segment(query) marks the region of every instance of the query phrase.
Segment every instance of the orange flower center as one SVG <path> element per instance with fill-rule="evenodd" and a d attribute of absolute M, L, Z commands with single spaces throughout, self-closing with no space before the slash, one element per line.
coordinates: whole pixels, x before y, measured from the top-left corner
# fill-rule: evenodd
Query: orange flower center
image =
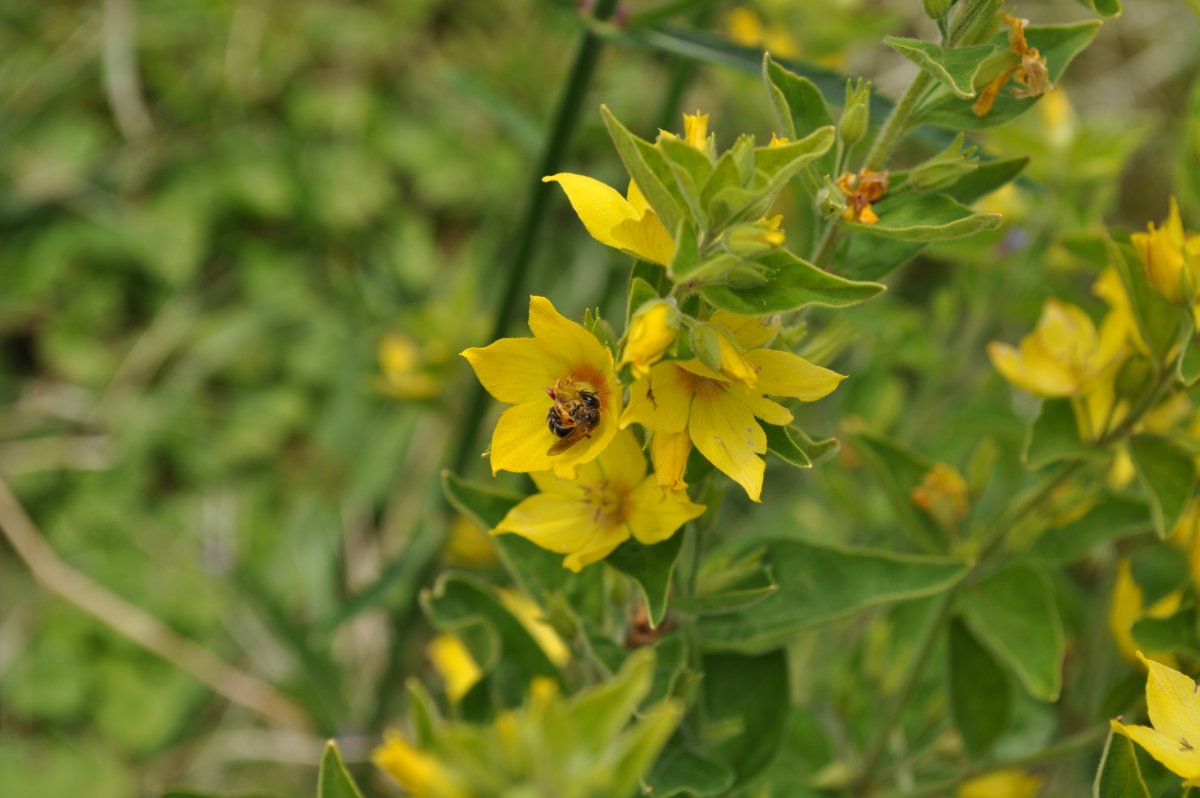
<path fill-rule="evenodd" d="M 607 479 L 595 484 L 580 484 L 584 503 L 591 511 L 594 525 L 603 529 L 612 529 L 625 523 L 628 518 L 630 487 Z"/>

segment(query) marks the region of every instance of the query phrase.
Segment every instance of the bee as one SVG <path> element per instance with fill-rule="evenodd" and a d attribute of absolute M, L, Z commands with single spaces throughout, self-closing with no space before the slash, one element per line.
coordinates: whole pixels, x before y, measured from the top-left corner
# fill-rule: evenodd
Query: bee
<path fill-rule="evenodd" d="M 547 423 L 550 431 L 559 438 L 549 449 L 547 454 L 553 456 L 565 451 L 590 435 L 598 426 L 601 420 L 599 396 L 595 392 L 584 390 L 577 390 L 569 386 L 565 387 L 556 384 L 555 388 L 546 391 L 554 402 L 547 412 Z"/>

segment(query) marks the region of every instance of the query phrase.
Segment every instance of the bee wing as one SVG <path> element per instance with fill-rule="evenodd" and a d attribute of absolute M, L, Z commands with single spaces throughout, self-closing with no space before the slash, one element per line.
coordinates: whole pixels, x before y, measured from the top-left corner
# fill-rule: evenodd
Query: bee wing
<path fill-rule="evenodd" d="M 559 454 L 570 448 L 585 438 L 589 437 L 590 430 L 588 426 L 584 424 L 577 424 L 566 436 L 558 440 L 548 449 L 547 454 L 551 456 Z"/>

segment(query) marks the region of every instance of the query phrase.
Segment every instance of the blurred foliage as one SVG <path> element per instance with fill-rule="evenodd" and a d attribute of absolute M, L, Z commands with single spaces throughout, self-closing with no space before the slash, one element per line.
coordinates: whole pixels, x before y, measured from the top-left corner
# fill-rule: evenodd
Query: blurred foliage
<path fill-rule="evenodd" d="M 10 0 L 0 10 L 0 470 L 54 548 L 76 568 L 243 669 L 281 686 L 311 715 L 316 734 L 340 736 L 352 766 L 400 713 L 404 675 L 432 676 L 424 648 L 433 633 L 416 600 L 432 576 L 423 567 L 448 531 L 437 475 L 471 383 L 455 353 L 485 341 L 501 262 L 582 24 L 572 4 L 529 0 L 369 0 L 111 0 L 95 4 Z M 1031 157 L 1022 179 L 976 205 L 1006 215 L 1005 226 L 961 242 L 936 242 L 890 278 L 886 296 L 838 317 L 814 311 L 801 353 L 855 376 L 829 403 L 796 411 L 802 426 L 865 440 L 815 472 L 769 468 L 777 499 L 748 517 L 745 497 L 730 494 L 712 523 L 713 542 L 793 536 L 823 550 L 847 544 L 910 552 L 912 539 L 876 474 L 916 468 L 904 451 L 959 467 L 971 485 L 971 525 L 980 525 L 1024 483 L 1020 453 L 1036 404 L 1007 390 L 981 353 L 987 339 L 1017 340 L 1050 294 L 1099 310 L 1089 290 L 1103 260 L 1102 223 L 1126 231 L 1165 217 L 1167 197 L 1177 190 L 1190 229 L 1200 228 L 1198 17 L 1169 0 L 1142 0 L 1128 4 L 1035 112 L 972 139 L 988 157 Z M 173 783 L 230 794 L 310 795 L 322 749 L 316 737 L 270 731 L 193 680 L 41 590 L 7 548 L 0 548 L 0 796 L 154 796 Z M 710 654 L 718 688 L 754 666 L 810 711 L 769 719 L 784 756 L 750 764 L 771 774 L 776 796 L 814 795 L 812 783 L 838 786 L 839 756 L 866 740 L 904 662 L 931 607 L 922 598 L 794 635 L 784 657 Z M 756 76 L 722 64 L 685 71 L 679 57 L 614 41 L 607 48 L 567 162 L 614 185 L 620 172 L 596 107 L 603 100 L 636 132 L 675 126 L 679 109 L 712 108 L 719 142 L 751 129 L 765 142 L 774 124 Z M 666 20 L 820 68 L 874 77 L 878 93 L 896 95 L 912 69 L 879 41 L 885 33 L 928 36 L 933 27 L 916 2 L 686 3 Z M 565 203 L 556 200 L 530 280 L 574 318 L 587 305 L 621 316 L 627 261 L 593 246 Z M 1110 594 L 1113 551 L 1088 552 L 1045 591 L 1073 642 L 1097 625 L 1094 603 Z M 1098 667 L 1064 690 L 1063 711 L 1091 718 L 1130 673 L 1104 639 Z M 1012 690 L 1004 750 L 1036 751 L 1057 733 L 1051 708 Z M 918 726 L 945 711 L 940 671 L 922 681 L 905 729 L 917 755 L 938 751 L 935 733 Z M 569 598 L 633 608 L 636 594 L 610 574 L 584 574 Z M 1090 17 L 1081 4 L 1021 3 L 1021 15 L 1062 22 Z M 995 666 L 969 623 L 938 645 Z M 899 153 L 915 165 L 947 143 L 922 133 Z M 489 583 L 508 580 L 492 558 L 457 559 Z M 1046 794 L 1077 794 L 1091 774 L 1061 772 Z M 746 757 L 729 750 L 711 780 L 716 792 Z M 985 748 L 999 732 L 982 728 L 964 742 Z M 868 449 L 871 434 L 899 442 L 897 450 Z M 388 794 L 375 775 L 360 779 L 368 795 Z M 629 2 L 631 30 L 638 16 L 659 4 Z M 714 708 L 736 703 L 736 693 L 713 691 Z M 846 718 L 835 739 L 823 718 Z M 799 219 L 785 193 L 778 209 Z M 459 531 L 453 551 L 473 550 Z"/>

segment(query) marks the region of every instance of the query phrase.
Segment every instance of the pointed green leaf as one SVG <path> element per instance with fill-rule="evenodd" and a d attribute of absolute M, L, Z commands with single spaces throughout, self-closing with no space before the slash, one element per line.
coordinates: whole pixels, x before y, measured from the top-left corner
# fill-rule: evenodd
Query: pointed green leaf
<path fill-rule="evenodd" d="M 962 621 L 955 619 L 949 628 L 949 659 L 950 701 L 953 717 L 967 751 L 974 757 L 979 757 L 989 749 L 1007 726 L 1012 710 L 1012 694 L 1007 676 L 990 654 L 974 637 Z"/>
<path fill-rule="evenodd" d="M 761 602 L 778 590 L 778 585 L 771 581 L 765 585 L 723 592 L 686 597 L 677 597 L 672 605 L 676 611 L 688 614 L 701 615 L 710 615 L 741 611 Z"/>
<path fill-rule="evenodd" d="M 636 183 L 649 204 L 669 231 L 675 230 L 685 214 L 679 200 L 672 191 L 674 180 L 666 160 L 654 146 L 631 133 L 605 106 L 601 106 L 601 113 L 621 160 L 631 177 Z"/>
<path fill-rule="evenodd" d="M 1149 508 L 1144 502 L 1118 495 L 1103 496 L 1086 515 L 1062 527 L 1050 529 L 1043 533 L 1026 554 L 1031 561 L 1048 565 L 1063 565 L 1076 561 L 1103 544 L 1151 530 L 1153 526 Z"/>
<path fill-rule="evenodd" d="M 642 590 L 652 626 L 657 626 L 662 620 L 666 612 L 672 576 L 682 544 L 683 532 L 678 532 L 664 542 L 648 546 L 631 539 L 622 544 L 608 556 L 605 562 L 634 579 Z"/>
<path fill-rule="evenodd" d="M 799 468 L 811 468 L 813 464 L 803 449 L 793 440 L 788 427 L 779 426 L 763 423 L 762 427 L 766 433 L 768 450 L 786 463 Z"/>
<path fill-rule="evenodd" d="M 782 648 L 756 656 L 723 653 L 705 655 L 702 662 L 704 719 L 708 724 L 742 731 L 728 737 L 706 752 L 710 758 L 733 769 L 736 775 L 735 785 L 745 783 L 756 776 L 769 765 L 784 738 L 792 703 L 782 698 L 789 695 L 787 653 Z"/>
<path fill-rule="evenodd" d="M 1038 415 L 1027 430 L 1023 456 L 1023 460 L 1030 469 L 1037 469 L 1052 463 L 1066 460 L 1093 459 L 1103 455 L 1100 451 L 1079 439 L 1078 426 L 1070 399 L 1044 399 Z"/>
<path fill-rule="evenodd" d="M 779 249 L 760 257 L 755 261 L 766 268 L 766 282 L 762 285 L 740 289 L 725 285 L 708 285 L 699 289 L 705 298 L 721 309 L 746 315 L 758 315 L 795 310 L 812 305 L 831 307 L 847 307 L 870 299 L 886 289 L 882 284 L 849 280 L 826 272 L 785 250 Z"/>
<path fill-rule="evenodd" d="M 883 490 L 889 501 L 895 518 L 905 529 L 915 545 L 922 550 L 931 553 L 944 551 L 946 547 L 945 534 L 933 519 L 912 502 L 912 492 L 920 483 L 933 464 L 895 441 L 884 436 L 865 433 L 849 436 L 850 443 L 876 482 Z"/>
<path fill-rule="evenodd" d="M 646 779 L 648 790 L 646 794 L 659 798 L 672 798 L 676 796 L 690 796 L 694 798 L 711 798 L 728 795 L 736 777 L 732 767 L 715 762 L 679 745 L 671 745 L 664 751 Z"/>
<path fill-rule="evenodd" d="M 1093 798 L 1152 798 L 1141 774 L 1133 743 L 1128 737 L 1110 730 L 1093 786 Z"/>
<path fill-rule="evenodd" d="M 980 162 L 977 169 L 959 180 L 952 186 L 942 192 L 959 202 L 968 205 L 1002 187 L 1019 176 L 1030 161 L 1029 156 L 1015 158 Z"/>
<path fill-rule="evenodd" d="M 834 125 L 833 116 L 822 93 L 812 81 L 786 68 L 768 54 L 764 54 L 762 72 L 772 106 L 784 136 L 793 140 L 805 136 L 819 128 Z M 832 173 L 834 153 L 824 153 L 816 163 L 817 172 L 821 175 Z"/>
<path fill-rule="evenodd" d="M 973 101 L 959 98 L 947 89 L 942 89 L 941 99 L 931 101 L 926 111 L 921 113 L 919 121 L 956 130 L 985 128 L 1001 124 L 1019 116 L 1034 105 L 1038 98 L 1019 99 L 1011 95 L 1011 84 L 1004 88 L 987 115 L 978 117 L 972 109 Z M 1029 26 L 1024 30 L 1030 46 L 1037 48 L 1047 63 L 1050 80 L 1056 85 L 1069 64 L 1093 39 L 1102 24 L 1097 19 L 1065 25 Z M 992 43 L 995 48 L 1008 48 L 1007 31 L 998 33 Z"/>
<path fill-rule="evenodd" d="M 1106 18 L 1112 18 L 1120 15 L 1122 11 L 1122 5 L 1120 0 L 1076 0 L 1082 5 L 1090 9 L 1099 16 Z"/>
<path fill-rule="evenodd" d="M 702 264 L 699 256 L 696 229 L 691 220 L 684 219 L 675 232 L 675 247 L 670 264 L 668 264 L 667 271 L 674 280 L 681 280 L 696 272 Z"/>
<path fill-rule="evenodd" d="M 1171 533 L 1196 491 L 1199 478 L 1194 458 L 1174 445 L 1169 439 L 1150 435 L 1134 435 L 1129 442 L 1130 452 L 1140 480 L 1150 500 L 1150 507 L 1155 528 L 1160 538 L 1164 538 Z"/>
<path fill-rule="evenodd" d="M 819 128 L 803 138 L 783 144 L 755 148 L 756 185 L 771 187 L 777 190 L 804 167 L 829 151 L 836 139 L 836 128 L 830 124 Z"/>
<path fill-rule="evenodd" d="M 321 760 L 318 778 L 317 798 L 363 798 L 362 794 L 355 782 L 346 769 L 335 741 L 329 740 Z"/>
<path fill-rule="evenodd" d="M 714 166 L 704 154 L 683 140 L 673 136 L 663 135 L 656 145 L 665 158 L 665 162 L 673 175 L 676 187 L 683 199 L 691 219 L 698 227 L 704 229 L 708 228 L 708 215 L 702 201 L 701 190 L 713 172 Z"/>
<path fill-rule="evenodd" d="M 857 231 L 854 235 L 841 237 L 833 260 L 839 274 L 851 279 L 862 280 L 879 280 L 911 260 L 929 245 L 925 242 L 908 242 Z"/>
<path fill-rule="evenodd" d="M 964 237 L 1000 226 L 1003 217 L 994 213 L 977 213 L 943 193 L 908 192 L 893 199 L 885 199 L 873 206 L 880 220 L 870 225 L 842 220 L 843 226 L 855 232 L 867 233 L 908 242 L 938 241 Z"/>
<path fill-rule="evenodd" d="M 989 44 L 958 48 L 945 48 L 933 43 L 917 39 L 892 36 L 886 36 L 884 42 L 943 84 L 959 98 L 970 99 L 976 96 L 974 85 L 975 78 L 981 64 L 996 48 Z"/>
<path fill-rule="evenodd" d="M 846 548 L 794 540 L 767 541 L 763 560 L 778 584 L 778 590 L 747 609 L 701 618 L 700 628 L 702 644 L 710 650 L 761 652 L 786 643 L 799 630 L 858 612 L 867 607 L 936 594 L 957 583 L 967 570 L 960 560 L 901 554 L 877 550 Z"/>
<path fill-rule="evenodd" d="M 961 611 L 972 633 L 1014 674 L 1033 697 L 1043 701 L 1055 701 L 1060 693 L 1062 660 L 1065 652 L 1065 638 L 1051 587 L 1043 573 L 1027 566 L 1017 565 L 1003 569 L 960 593 Z"/>

